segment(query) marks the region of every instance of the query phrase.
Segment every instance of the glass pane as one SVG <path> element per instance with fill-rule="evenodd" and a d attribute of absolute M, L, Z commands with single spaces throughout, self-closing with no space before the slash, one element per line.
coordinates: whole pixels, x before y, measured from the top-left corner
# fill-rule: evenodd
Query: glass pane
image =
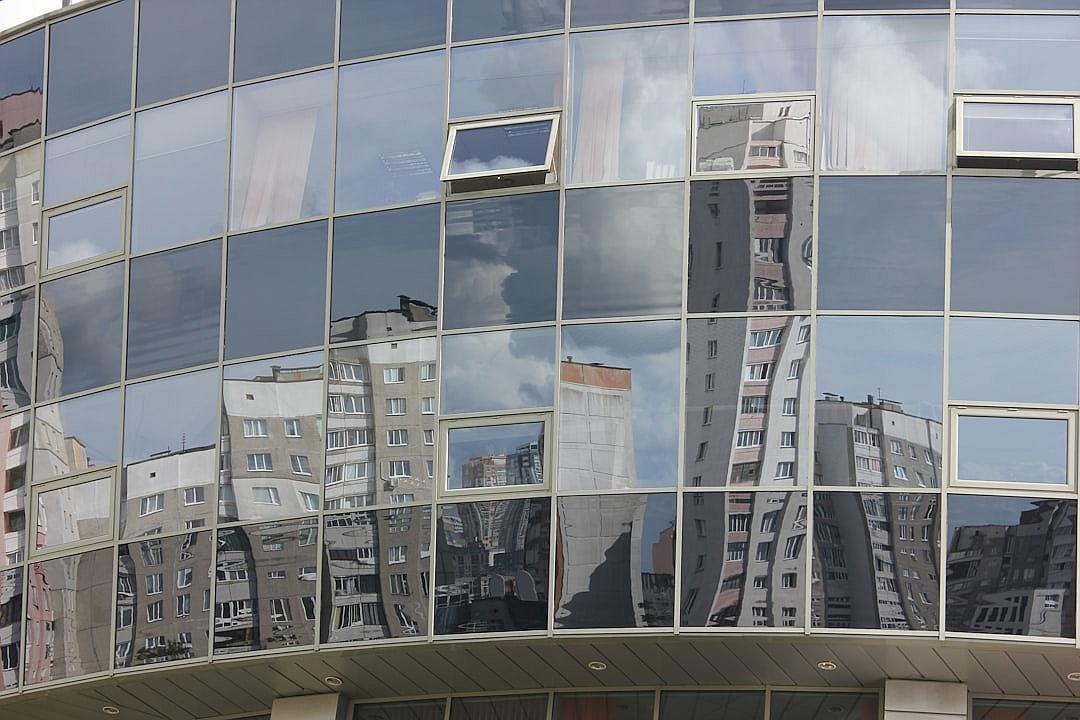
<path fill-rule="evenodd" d="M 680 177 L 684 175 L 688 93 L 687 30 L 685 26 L 655 27 L 575 34 L 572 41 L 570 115 L 567 143 L 569 149 L 567 175 L 572 183 L 585 183 Z"/>
<path fill-rule="evenodd" d="M 764 720 L 765 693 L 760 691 L 730 692 L 690 691 L 692 692 L 662 692 L 659 716 L 660 720 Z"/>
<path fill-rule="evenodd" d="M 220 306 L 221 241 L 211 241 L 206 243 L 133 259 L 131 265 L 126 372 L 129 379 L 215 362 L 218 358 Z"/>
<path fill-rule="evenodd" d="M 0 96 L 6 100 L 0 107 L 0 152 L 39 139 L 41 134 L 44 45 L 44 30 L 39 30 L 0 45 L 0 66 L 5 69 L 0 81 Z"/>
<path fill-rule="evenodd" d="M 1077 228 L 1080 223 L 1080 182 L 1068 180 L 1050 182 L 1027 178 L 957 178 L 953 183 L 952 226 L 952 280 L 951 307 L 955 310 L 1058 314 L 1077 314 L 1080 310 L 1080 280 L 1068 274 L 1055 275 L 1054 282 L 1047 282 L 1047 260 L 1064 267 L 1080 262 L 1080 246 Z"/>
<path fill-rule="evenodd" d="M 1075 637 L 1076 587 L 1074 551 L 1076 540 L 1077 505 L 1075 500 L 957 495 L 949 495 L 949 536 L 945 619 L 947 631 L 987 633 L 1044 637 Z"/>
<path fill-rule="evenodd" d="M 447 0 L 342 0 L 340 12 L 340 59 L 345 60 L 444 44 L 446 40 L 447 28 L 446 16 Z"/>
<path fill-rule="evenodd" d="M 517 0 L 509 6 L 502 0 L 457 0 L 454 4 L 452 38 L 456 42 L 552 30 L 561 30 L 564 26 L 565 0 Z"/>
<path fill-rule="evenodd" d="M 220 529 L 217 533 L 214 633 L 214 656 L 244 652 L 312 645 L 315 638 L 315 606 L 319 592 L 316 574 L 318 550 L 318 519 L 313 518 L 301 521 Z"/>
<path fill-rule="evenodd" d="M 49 206 L 57 205 L 82 197 L 127 184 L 129 172 L 129 160 L 130 118 L 124 117 L 50 140 L 45 144 L 45 173 L 47 180 L 45 191 L 45 203 Z"/>
<path fill-rule="evenodd" d="M 689 486 L 806 486 L 810 473 L 810 415 L 812 408 L 808 368 L 810 348 L 810 321 L 808 317 L 754 317 L 687 321 L 686 423 L 684 453 L 684 468 Z"/>
<path fill-rule="evenodd" d="M 122 539 L 204 527 L 214 518 L 213 489 L 219 469 L 216 447 L 218 376 L 216 370 L 206 370 L 127 386 L 125 392 L 124 465 L 121 487 L 120 528 Z"/>
<path fill-rule="evenodd" d="M 1076 367 L 1080 327 L 1075 322 L 1016 319 L 954 317 L 950 322 L 950 372 L 949 393 L 952 400 L 1064 404 L 1076 404 L 1078 395 Z"/>
<path fill-rule="evenodd" d="M 690 312 L 730 312 L 806 310 L 810 307 L 813 216 L 813 179 L 806 177 L 692 182 L 690 194 L 690 251 L 688 281 L 688 308 Z"/>
<path fill-rule="evenodd" d="M 338 218 L 334 222 L 331 317 L 331 341 L 336 342 L 404 335 L 435 329 L 437 322 L 440 206 L 435 204 L 425 206 Z"/>
<path fill-rule="evenodd" d="M 554 696 L 553 716 L 554 720 L 650 720 L 653 716 L 654 692 L 616 692 L 614 693 L 590 693 L 558 694 Z"/>
<path fill-rule="evenodd" d="M 956 22 L 956 85 L 957 89 L 1019 91 L 1074 91 L 1080 88 L 1080 81 L 1067 69 L 1080 64 L 1080 17 L 1005 15 L 958 15 Z"/>
<path fill-rule="evenodd" d="M 817 0 L 696 0 L 695 7 L 695 16 L 700 18 L 714 16 L 743 15 L 788 12 L 817 12 Z"/>
<path fill-rule="evenodd" d="M 323 353 L 312 353 L 225 366 L 222 394 L 222 453 L 220 481 L 219 521 L 266 520 L 317 512 L 320 505 L 319 485 L 323 474 Z"/>
<path fill-rule="evenodd" d="M 235 82 L 326 64 L 333 61 L 336 0 L 306 0 L 302 4 L 290 0 L 237 0 L 234 77 Z"/>
<path fill-rule="evenodd" d="M 805 627 L 806 558 L 803 549 L 806 539 L 807 493 L 757 492 L 726 492 L 685 494 L 682 522 L 682 598 L 681 625 L 685 627 Z M 744 711 L 734 716 L 740 719 L 760 715 L 761 710 L 751 698 L 763 699 L 755 694 L 732 706 L 723 694 L 715 697 L 728 712 Z M 690 703 L 681 706 L 689 712 L 698 708 Z"/>
<path fill-rule="evenodd" d="M 230 237 L 228 242 L 225 359 L 266 354 L 322 344 L 326 327 L 325 302 L 327 226 L 324 221 Z"/>
<path fill-rule="evenodd" d="M 38 600 L 33 608 L 27 607 L 26 657 L 30 659 L 24 671 L 24 684 L 31 685 L 105 671 L 109 668 L 113 605 L 111 598 L 114 573 L 113 549 L 107 548 L 91 552 L 34 563 L 29 567 L 30 591 Z"/>
<path fill-rule="evenodd" d="M 448 172 L 450 176 L 476 173 L 496 173 L 501 170 L 518 170 L 526 168 L 542 168 L 547 165 L 548 149 L 553 128 L 553 119 L 482 127 L 459 128 L 455 134 Z"/>
<path fill-rule="evenodd" d="M 999 720 L 1003 718 L 1010 718 L 1030 720 L 1049 720 L 1053 718 L 1066 716 L 1073 711 L 1073 703 L 1060 703 L 1013 699 L 983 698 L 972 698 L 972 706 L 971 717 L 975 720 Z"/>
<path fill-rule="evenodd" d="M 942 310 L 944 306 L 946 199 L 945 179 L 941 177 L 851 178 L 822 178 L 819 201 L 818 284 L 818 307 L 826 309 L 871 310 Z"/>
<path fill-rule="evenodd" d="M 937 631 L 939 612 L 938 555 L 938 496 L 934 494 L 815 492 L 814 497 L 814 569 L 821 576 L 812 583 L 811 605 L 814 627 Z M 891 547 L 909 547 L 905 552 L 891 552 Z"/>
<path fill-rule="evenodd" d="M 868 10 L 905 9 L 949 9 L 949 0 L 825 0 L 825 10 Z"/>
<path fill-rule="evenodd" d="M 128 544 L 119 546 L 118 581 L 115 610 L 117 619 L 115 656 L 117 668 L 147 665 L 206 656 L 208 651 L 209 606 L 203 602 L 210 592 L 210 560 L 213 547 L 210 533 L 204 532 Z M 168 623 L 157 624 L 167 617 Z"/>
<path fill-rule="evenodd" d="M 562 36 L 554 36 L 455 48 L 452 52 L 450 104 L 450 118 L 513 113 L 562 106 L 564 45 Z"/>
<path fill-rule="evenodd" d="M 427 628 L 431 531 L 431 510 L 429 506 L 397 508 L 378 512 L 358 512 L 327 516 L 325 520 L 324 551 L 324 580 L 322 594 L 323 642 L 331 643 L 427 635 Z M 418 720 L 425 715 L 420 713 L 401 720 Z"/>
<path fill-rule="evenodd" d="M 671 627 L 674 621 L 675 493 L 622 494 L 562 497 L 558 499 L 558 527 L 555 571 L 561 582 L 556 588 L 554 625 L 556 629 Z M 557 698 L 557 717 L 565 710 Z"/>
<path fill-rule="evenodd" d="M 684 187 L 681 183 L 630 187 L 570 190 L 566 193 L 563 295 L 563 318 L 583 318 L 629 316 L 678 313 L 682 305 L 684 212 Z"/>
<path fill-rule="evenodd" d="M 545 498 L 439 505 L 436 560 L 435 634 L 440 635 L 471 633 L 541 631 L 547 629 L 551 501 Z"/>
<path fill-rule="evenodd" d="M 879 716 L 879 696 L 877 692 L 867 693 L 780 692 L 772 692 L 770 699 L 770 720 L 869 720 Z"/>
<path fill-rule="evenodd" d="M 31 392 L 27 387 L 32 383 L 33 343 L 36 304 L 34 289 L 23 290 L 0 298 L 0 366 L 0 411 L 6 412 L 27 406 L 31 401 Z M 53 325 L 43 328 L 43 336 L 50 331 L 55 332 Z M 39 401 L 47 400 L 45 393 L 41 393 Z"/>
<path fill-rule="evenodd" d="M 41 309 L 39 318 L 37 386 L 39 400 L 43 401 L 119 381 L 121 365 L 122 311 L 124 291 L 124 264 L 122 262 L 44 283 L 41 287 Z"/>
<path fill-rule="evenodd" d="M 609 0 L 573 0 L 571 7 L 571 27 L 578 27 L 621 23 L 658 21 L 685 18 L 689 15 L 689 0 L 624 0 L 614 3 Z"/>
<path fill-rule="evenodd" d="M 1073 106 L 1061 104 L 992 103 L 978 102 L 964 104 L 964 151 L 975 151 L 1023 153 L 1073 153 L 1073 135 L 1074 131 Z"/>
<path fill-rule="evenodd" d="M 549 407 L 554 404 L 554 374 L 555 340 L 554 328 L 543 327 L 515 330 L 445 336 L 442 340 L 443 382 L 440 412 L 445 414 Z"/>
<path fill-rule="evenodd" d="M 958 481 L 1065 484 L 1067 479 L 1069 424 L 1065 419 L 1020 418 L 960 416 L 958 420 Z"/>
<path fill-rule="evenodd" d="M 129 110 L 131 103 L 132 47 L 134 31 L 134 0 L 122 0 L 117 2 L 51 25 L 49 43 L 48 134 L 55 133 L 111 115 Z"/>
<path fill-rule="evenodd" d="M 35 538 L 37 550 L 47 550 L 96 539 L 109 538 L 112 534 L 112 513 L 113 477 L 108 476 L 57 489 L 40 492 L 37 497 Z"/>
<path fill-rule="evenodd" d="M 31 436 L 30 411 L 26 410 L 0 418 L 0 455 L 4 459 L 0 464 L 0 492 L 4 493 L 6 521 L 5 531 L 0 537 L 0 568 L 22 564 L 25 558 L 28 518 L 29 513 L 27 464 L 30 460 Z M 2 584 L 4 574 L 0 571 L 0 607 L 11 590 Z M 0 613 L 0 633 L 6 623 L 4 613 Z M 6 673 L 0 679 L 0 687 L 4 686 L 9 680 Z"/>
<path fill-rule="evenodd" d="M 330 113 L 334 75 L 330 70 L 239 87 L 234 91 L 230 228 L 236 230 L 287 222 L 327 213 L 328 208 L 331 122 Z"/>
<path fill-rule="evenodd" d="M 224 220 L 224 210 L 227 98 L 226 93 L 218 93 L 139 113 L 136 117 L 135 155 L 132 189 L 132 251 L 141 252 L 221 234 Z"/>
<path fill-rule="evenodd" d="M 732 171 L 784 169 L 809 169 L 812 162 L 810 158 L 813 120 L 810 100 L 739 104 L 713 104 L 696 106 L 696 147 L 695 170 L 700 173 Z"/>
<path fill-rule="evenodd" d="M 445 720 L 445 702 L 442 698 L 435 700 L 421 700 L 401 702 L 370 704 L 355 704 L 353 720 Z"/>
<path fill-rule="evenodd" d="M 551 192 L 450 203 L 446 209 L 443 328 L 457 328 L 546 321 L 555 320 L 559 224 L 559 194 Z"/>
<path fill-rule="evenodd" d="M 490 488 L 544 483 L 543 453 L 545 445 L 544 422 L 453 428 L 448 431 L 447 468 L 446 485 L 448 489 Z"/>
<path fill-rule="evenodd" d="M 0 211 L 4 216 L 4 229 L 0 229 L 0 291 L 5 291 L 35 280 L 37 276 L 37 259 L 40 234 L 42 150 L 39 144 L 0 158 Z"/>
<path fill-rule="evenodd" d="M 1022 9 L 1069 10 L 1080 10 L 1080 3 L 1075 0 L 957 0 L 957 8 L 998 9 Z"/>
<path fill-rule="evenodd" d="M 8 570 L 0 570 L 0 597 L 7 612 L 0 616 L 0 636 L 10 641 L 5 644 L 11 654 L 4 657 L 6 661 L 0 673 L 0 689 L 13 689 L 17 687 L 20 673 L 20 655 L 18 639 L 22 637 L 23 599 L 23 567 L 18 567 Z"/>
<path fill-rule="evenodd" d="M 547 716 L 547 694 L 531 695 L 476 697 L 466 697 L 454 698 L 451 705 L 450 720 L 485 720 L 493 718 L 515 718 L 521 720 L 544 720 Z"/>
<path fill-rule="evenodd" d="M 605 490 L 644 487 L 672 487 L 677 483 L 680 338 L 680 324 L 676 321 L 656 321 L 650 322 L 563 326 L 560 370 L 559 465 L 557 475 L 561 490 Z"/>
<path fill-rule="evenodd" d="M 116 463 L 120 430 L 120 389 L 111 390 L 76 398 L 38 408 L 35 416 L 33 480 L 37 481 Z"/>
<path fill-rule="evenodd" d="M 352 509 L 375 505 L 399 504 L 431 500 L 434 483 L 435 409 L 438 386 L 435 338 L 421 338 L 331 351 L 329 394 L 327 400 L 328 425 L 325 494 L 327 510 Z"/>
<path fill-rule="evenodd" d="M 228 79 L 231 3 L 227 0 L 189 0 L 179 4 L 173 0 L 140 0 L 139 15 L 139 35 L 136 97 L 140 106 L 224 85 Z"/>
<path fill-rule="evenodd" d="M 110 200 L 49 217 L 46 268 L 51 269 L 122 251 L 123 247 L 123 220 L 124 203 L 122 198 L 115 198 Z"/>
<path fill-rule="evenodd" d="M 949 17 L 942 15 L 917 16 L 880 16 L 826 17 L 822 53 L 822 111 L 823 128 L 822 169 L 868 171 L 942 170 L 946 169 L 947 111 L 947 42 Z"/>
<path fill-rule="evenodd" d="M 815 88 L 817 25 L 816 17 L 767 20 L 755 20 L 702 24 L 695 27 L 694 94 L 699 96 L 728 95 L 751 93 L 811 91 Z"/>
<path fill-rule="evenodd" d="M 445 54 L 440 51 L 343 67 L 340 71 L 339 120 L 337 139 L 337 173 L 335 205 L 338 212 L 435 199 L 441 195 L 442 186 L 439 180 L 446 130 L 443 120 L 445 101 Z"/>

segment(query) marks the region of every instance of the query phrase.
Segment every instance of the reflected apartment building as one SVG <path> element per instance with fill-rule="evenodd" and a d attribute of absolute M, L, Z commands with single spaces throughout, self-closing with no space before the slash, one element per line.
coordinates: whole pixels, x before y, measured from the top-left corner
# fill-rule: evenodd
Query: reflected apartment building
<path fill-rule="evenodd" d="M 36 275 L 41 206 L 41 153 L 37 148 L 19 152 L 0 158 L 0 265 L 4 268 L 0 273 L 0 290 L 7 290 L 35 280 Z M 0 117 L 5 112 L 0 108 Z"/>

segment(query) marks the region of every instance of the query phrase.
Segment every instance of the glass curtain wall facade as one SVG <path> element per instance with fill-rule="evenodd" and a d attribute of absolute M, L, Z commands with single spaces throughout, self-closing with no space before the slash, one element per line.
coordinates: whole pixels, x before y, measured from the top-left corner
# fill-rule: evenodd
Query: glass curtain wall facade
<path fill-rule="evenodd" d="M 1046 149 L 1023 140 L 1060 132 L 1080 90 L 1080 5 L 1064 2 L 719 0 L 455 0 L 311 0 L 122 0 L 81 4 L 0 39 L 0 457 L 3 487 L 0 568 L 0 695 L 152 665 L 274 650 L 578 632 L 844 634 L 979 638 L 1076 646 L 1077 414 L 1080 410 L 1080 181 L 1073 141 L 1054 141 L 1052 170 L 1030 167 Z M 554 696 L 552 713 L 569 718 L 601 708 L 620 718 L 697 712 L 690 694 L 639 698 Z M 956 140 L 961 129 L 973 148 L 1021 149 L 997 167 L 963 165 Z M 1023 108 L 953 113 L 957 97 L 1028 102 Z M 797 702 L 772 695 L 770 716 L 818 717 Z M 548 697 L 518 699 L 515 713 L 546 716 Z M 877 716 L 855 701 L 829 703 L 853 719 Z M 763 696 L 726 699 L 763 718 Z M 499 712 L 454 701 L 450 715 Z"/>

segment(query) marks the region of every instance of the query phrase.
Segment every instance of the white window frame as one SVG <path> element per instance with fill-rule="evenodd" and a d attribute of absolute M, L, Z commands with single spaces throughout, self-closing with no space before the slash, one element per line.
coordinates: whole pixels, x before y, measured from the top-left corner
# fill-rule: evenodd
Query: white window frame
<path fill-rule="evenodd" d="M 970 164 L 962 165 L 962 160 L 1030 160 L 1030 166 L 1015 169 L 1034 169 L 1063 170 L 1061 167 L 1038 168 L 1038 160 L 1078 161 L 1080 154 L 1080 98 L 1012 95 L 1008 96 L 982 95 L 958 95 L 955 99 L 955 118 L 956 154 L 957 166 L 976 167 Z M 1053 105 L 1073 105 L 1073 153 L 1040 153 L 1009 151 L 973 151 L 965 149 L 964 127 L 968 105 L 980 104 Z M 1000 169 L 1012 169 L 1003 165 Z M 990 163 L 989 168 L 996 167 Z M 1071 169 L 1076 170 L 1075 164 Z"/>
<path fill-rule="evenodd" d="M 560 112 L 524 115 L 452 124 L 450 127 L 440 177 L 443 182 L 452 182 L 465 180 L 544 172 L 545 173 L 556 173 L 556 150 L 558 143 L 560 128 Z M 454 174 L 450 173 L 451 160 L 459 131 L 465 130 L 523 124 L 551 120 L 551 127 L 543 164 L 522 167 Z"/>
<path fill-rule="evenodd" d="M 483 416 L 445 420 L 440 423 L 437 445 L 438 459 L 435 470 L 439 479 L 436 484 L 437 494 L 441 497 L 459 498 L 473 496 L 531 494 L 541 491 L 549 490 L 551 486 L 552 447 L 555 443 L 553 436 L 552 412 L 533 412 Z M 542 462 L 544 470 L 543 482 L 535 484 L 508 485 L 486 488 L 461 488 L 451 489 L 448 485 L 449 431 L 457 429 L 538 423 L 543 423 L 544 445 Z"/>
<path fill-rule="evenodd" d="M 691 123 L 691 131 L 692 139 L 689 166 L 690 174 L 695 177 L 728 178 L 771 176 L 784 177 L 810 174 L 814 170 L 816 123 L 816 103 L 815 96 L 804 93 L 795 93 L 791 94 L 775 93 L 776 94 L 695 97 L 692 104 Z M 807 100 L 810 104 L 808 116 L 809 131 L 808 136 L 806 167 L 778 167 L 753 169 L 743 168 L 736 168 L 729 170 L 698 170 L 698 118 L 702 108 L 721 105 L 743 105 L 798 102 Z M 746 157 L 750 157 L 749 150 L 749 144 Z"/>

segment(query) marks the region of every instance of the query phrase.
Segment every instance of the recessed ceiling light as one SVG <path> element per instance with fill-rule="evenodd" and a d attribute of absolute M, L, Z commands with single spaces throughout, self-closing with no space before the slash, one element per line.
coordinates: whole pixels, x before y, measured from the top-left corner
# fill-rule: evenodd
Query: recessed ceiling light
<path fill-rule="evenodd" d="M 1066 676 L 1069 681 L 1080 682 L 1080 672 L 1070 672 Z"/>
<path fill-rule="evenodd" d="M 107 715 L 111 715 L 115 716 L 120 714 L 120 710 L 118 707 L 110 705 L 106 705 L 101 708 L 103 713 Z"/>
<path fill-rule="evenodd" d="M 328 676 L 324 678 L 324 682 L 327 686 L 334 687 L 340 687 L 343 685 L 343 681 L 340 677 L 334 676 Z"/>
<path fill-rule="evenodd" d="M 817 663 L 817 668 L 824 671 L 833 671 L 837 669 L 837 665 L 835 662 L 828 660 L 824 660 Z"/>
<path fill-rule="evenodd" d="M 597 672 L 607 670 L 607 664 L 601 661 L 592 661 L 587 664 L 587 666 L 589 669 Z"/>

